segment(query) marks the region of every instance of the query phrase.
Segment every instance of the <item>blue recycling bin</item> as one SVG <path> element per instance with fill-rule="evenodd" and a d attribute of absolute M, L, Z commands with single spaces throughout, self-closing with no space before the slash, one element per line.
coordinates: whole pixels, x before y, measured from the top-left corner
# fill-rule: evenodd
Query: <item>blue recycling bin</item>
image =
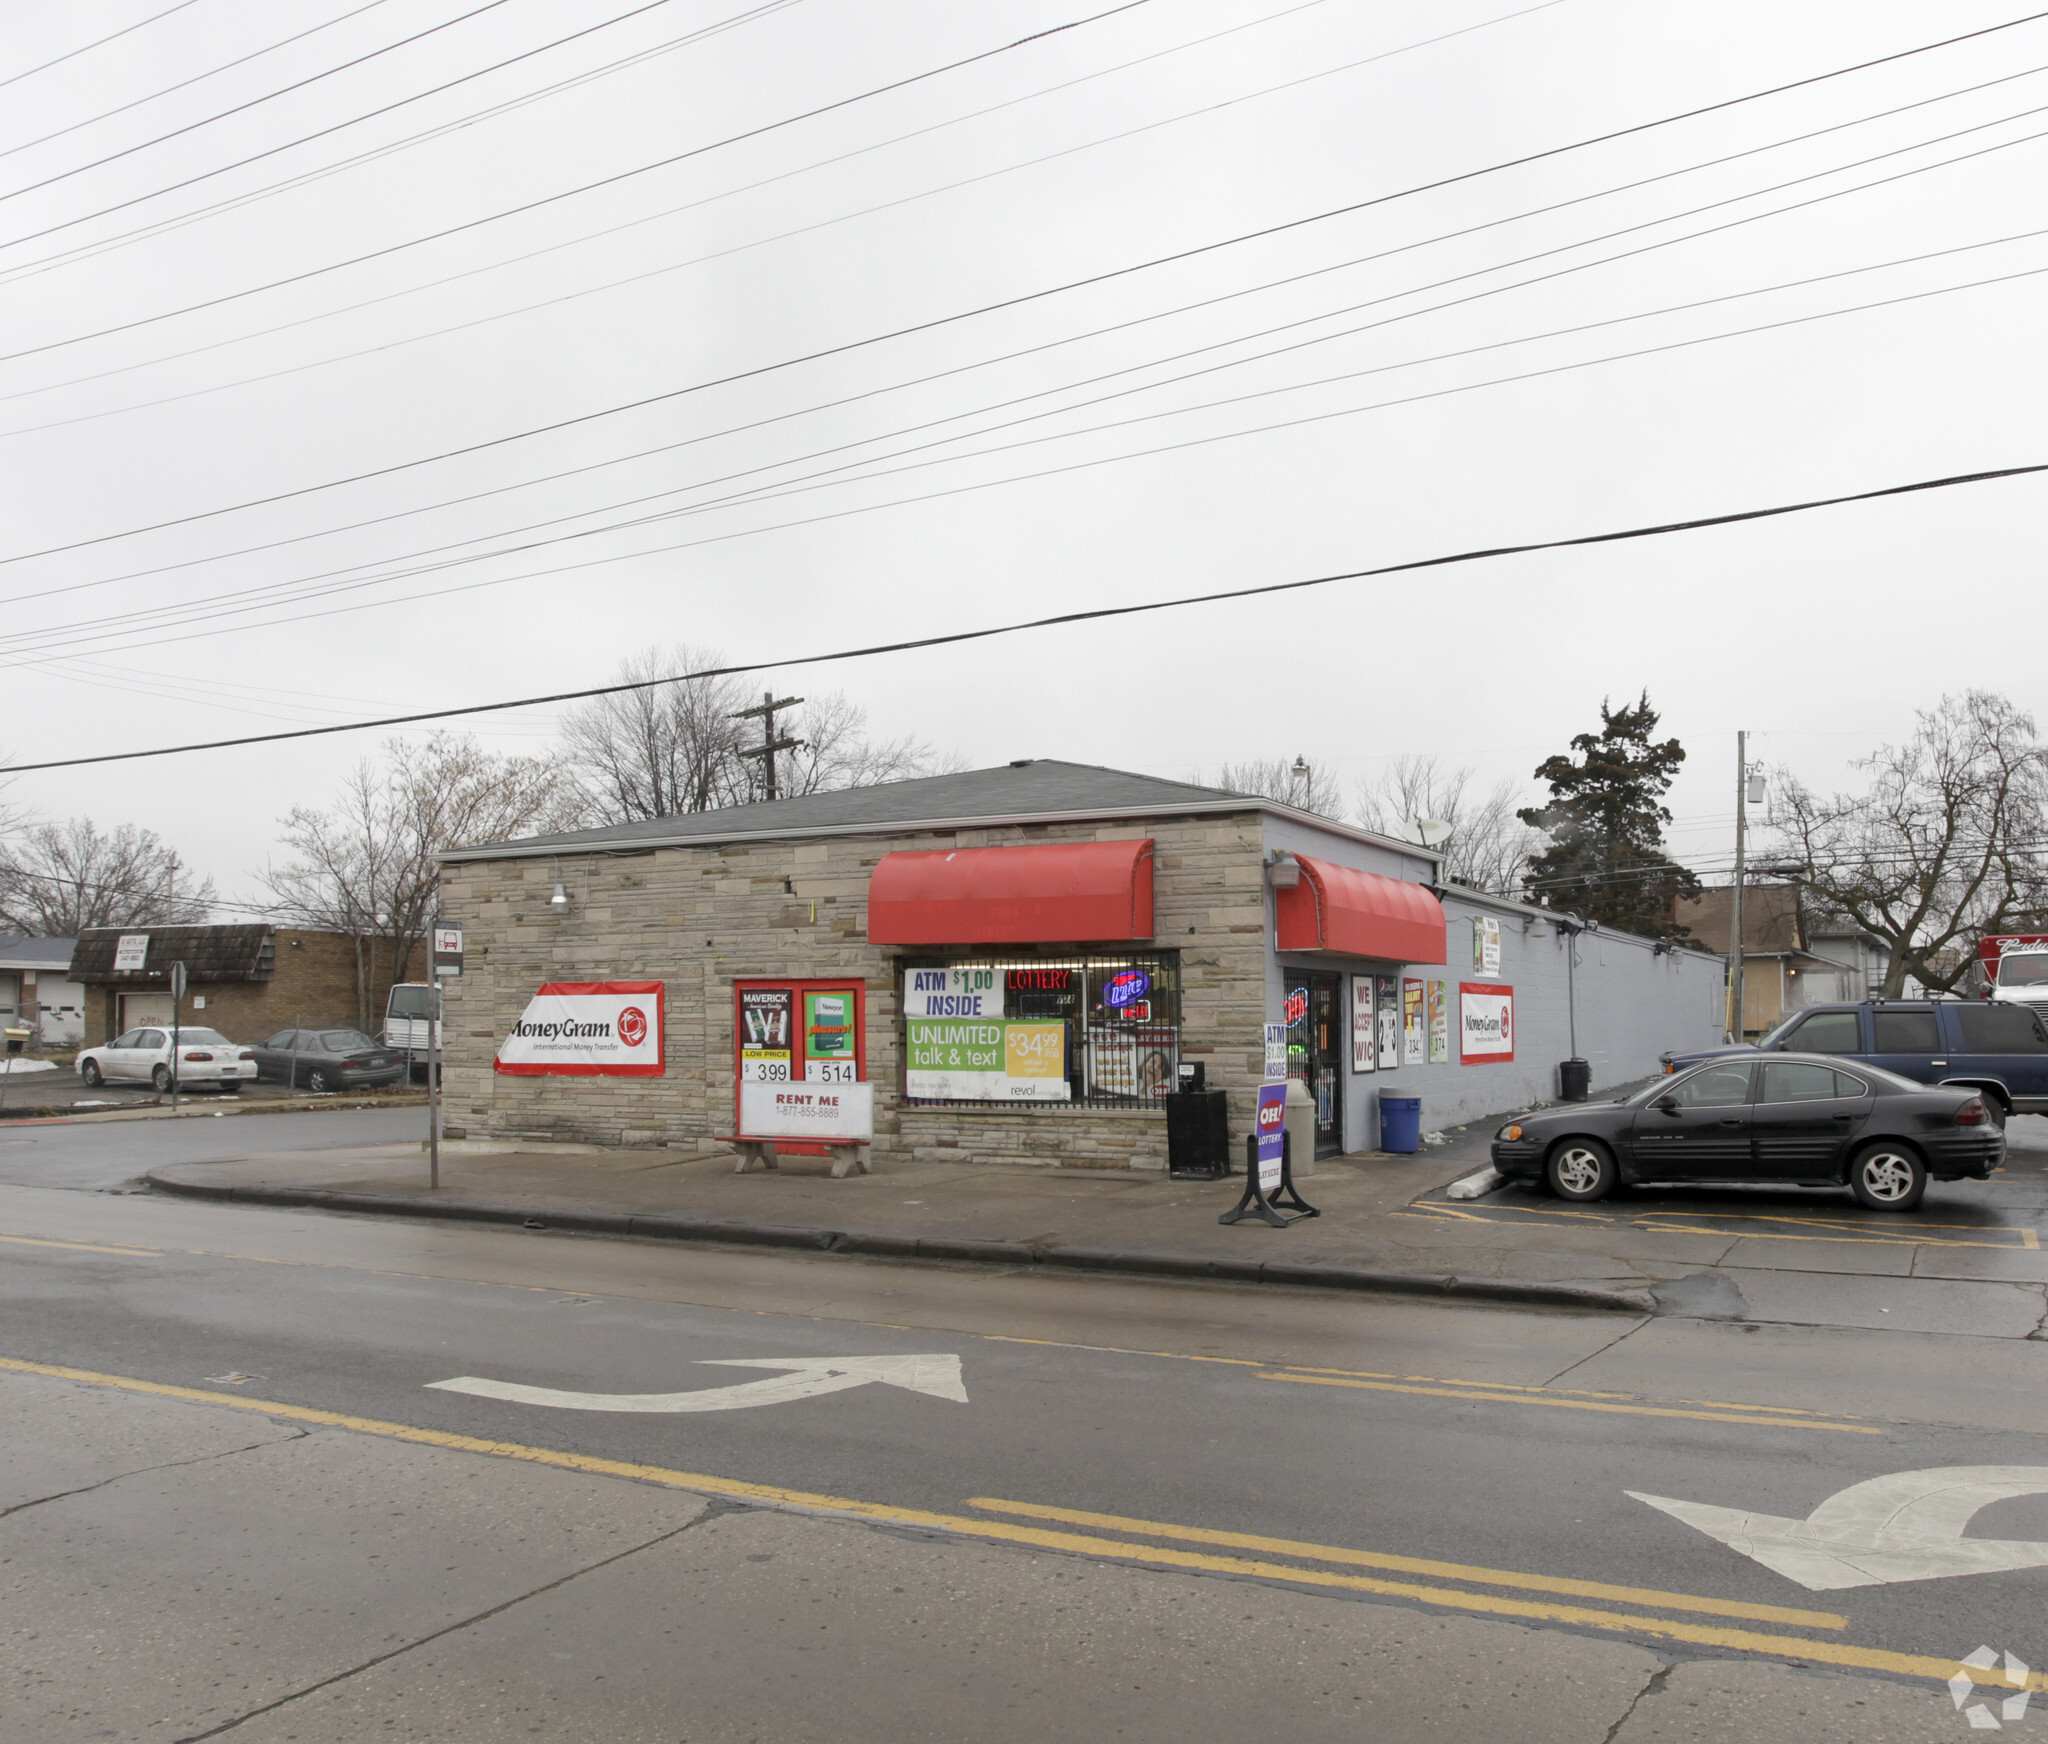
<path fill-rule="evenodd" d="M 1378 1098 L 1381 1127 L 1381 1150 L 1391 1153 L 1416 1153 L 1420 1147 L 1420 1120 L 1421 1102 L 1419 1097 L 1396 1096 L 1383 1093 Z"/>

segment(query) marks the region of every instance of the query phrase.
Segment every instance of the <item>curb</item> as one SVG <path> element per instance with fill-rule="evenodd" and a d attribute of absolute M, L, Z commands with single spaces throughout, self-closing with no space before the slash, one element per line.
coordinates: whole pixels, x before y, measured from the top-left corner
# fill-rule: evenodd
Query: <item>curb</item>
<path fill-rule="evenodd" d="M 210 1101 L 193 1101 L 176 1108 L 148 1103 L 107 1108 L 75 1110 L 64 1104 L 0 1110 L 0 1124 L 89 1123 L 328 1111 L 358 1111 L 368 1109 L 426 1107 L 426 1097 L 365 1099 L 337 1093 L 321 1098 L 288 1098 L 266 1099 L 247 1104 L 214 1106 Z"/>
<path fill-rule="evenodd" d="M 734 1246 L 767 1247 L 926 1262 L 1115 1273 L 1202 1282 L 1267 1284 L 1653 1316 L 1663 1311 L 1651 1293 L 1554 1284 L 1390 1271 L 1335 1263 L 1291 1262 L 949 1237 L 922 1237 L 732 1220 L 628 1213 L 544 1212 L 504 1205 L 289 1187 L 228 1186 L 181 1180 L 152 1169 L 144 1177 L 151 1189 L 177 1196 L 250 1204 L 518 1227 L 540 1230 Z"/>

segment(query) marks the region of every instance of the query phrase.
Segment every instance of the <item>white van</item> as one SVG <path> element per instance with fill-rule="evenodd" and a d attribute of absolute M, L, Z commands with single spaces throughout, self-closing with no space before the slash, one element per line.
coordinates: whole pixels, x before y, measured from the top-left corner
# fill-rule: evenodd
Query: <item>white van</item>
<path fill-rule="evenodd" d="M 390 988 L 382 1036 L 385 1046 L 408 1051 L 415 1062 L 414 1076 L 423 1076 L 430 1048 L 437 1051 L 441 1045 L 440 1025 L 434 1018 L 436 990 L 427 983 L 397 983 Z"/>

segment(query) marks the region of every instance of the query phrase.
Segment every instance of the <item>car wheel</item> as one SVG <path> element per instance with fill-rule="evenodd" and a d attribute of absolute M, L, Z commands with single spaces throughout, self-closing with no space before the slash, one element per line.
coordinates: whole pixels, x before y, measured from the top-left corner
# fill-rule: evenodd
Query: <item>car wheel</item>
<path fill-rule="evenodd" d="M 1987 1123 L 1995 1130 L 2004 1131 L 2011 1114 L 2011 1110 L 2003 1098 L 1995 1094 L 1986 1094 L 1983 1098 L 1987 1113 Z"/>
<path fill-rule="evenodd" d="M 327 1074 L 322 1070 L 314 1069 L 307 1075 L 306 1084 L 308 1091 L 318 1094 L 327 1092 L 331 1087 Z"/>
<path fill-rule="evenodd" d="M 1861 1151 L 1851 1165 L 1849 1183 L 1853 1194 L 1862 1205 L 1875 1210 L 1908 1211 L 1917 1206 L 1924 1194 L 1928 1175 L 1920 1158 L 1903 1146 L 1879 1142 Z"/>
<path fill-rule="evenodd" d="M 1584 1202 L 1604 1198 L 1615 1186 L 1618 1172 L 1612 1153 L 1604 1144 L 1592 1139 L 1571 1139 L 1560 1144 L 1551 1154 L 1546 1165 L 1546 1180 L 1553 1194 L 1563 1199 Z"/>
<path fill-rule="evenodd" d="M 97 1062 L 88 1059 L 80 1068 L 81 1077 L 85 1085 L 92 1088 L 100 1088 L 104 1082 L 103 1074 Z"/>
<path fill-rule="evenodd" d="M 161 1094 L 169 1091 L 172 1086 L 172 1072 L 166 1064 L 159 1064 L 154 1069 L 151 1076 L 152 1086 Z"/>

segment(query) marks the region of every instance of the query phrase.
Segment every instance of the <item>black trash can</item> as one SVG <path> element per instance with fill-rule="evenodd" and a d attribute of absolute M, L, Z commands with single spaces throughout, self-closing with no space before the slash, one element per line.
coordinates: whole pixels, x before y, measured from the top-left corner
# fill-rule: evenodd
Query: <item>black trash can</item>
<path fill-rule="evenodd" d="M 1572 1058 L 1560 1063 L 1558 1070 L 1561 1101 L 1572 1102 L 1585 1100 L 1590 1092 L 1590 1063 L 1583 1058 Z"/>
<path fill-rule="evenodd" d="M 1173 1092 L 1164 1098 L 1167 1120 L 1169 1175 L 1172 1179 L 1209 1180 L 1225 1178 L 1230 1172 L 1227 1092 L 1203 1089 Z"/>

